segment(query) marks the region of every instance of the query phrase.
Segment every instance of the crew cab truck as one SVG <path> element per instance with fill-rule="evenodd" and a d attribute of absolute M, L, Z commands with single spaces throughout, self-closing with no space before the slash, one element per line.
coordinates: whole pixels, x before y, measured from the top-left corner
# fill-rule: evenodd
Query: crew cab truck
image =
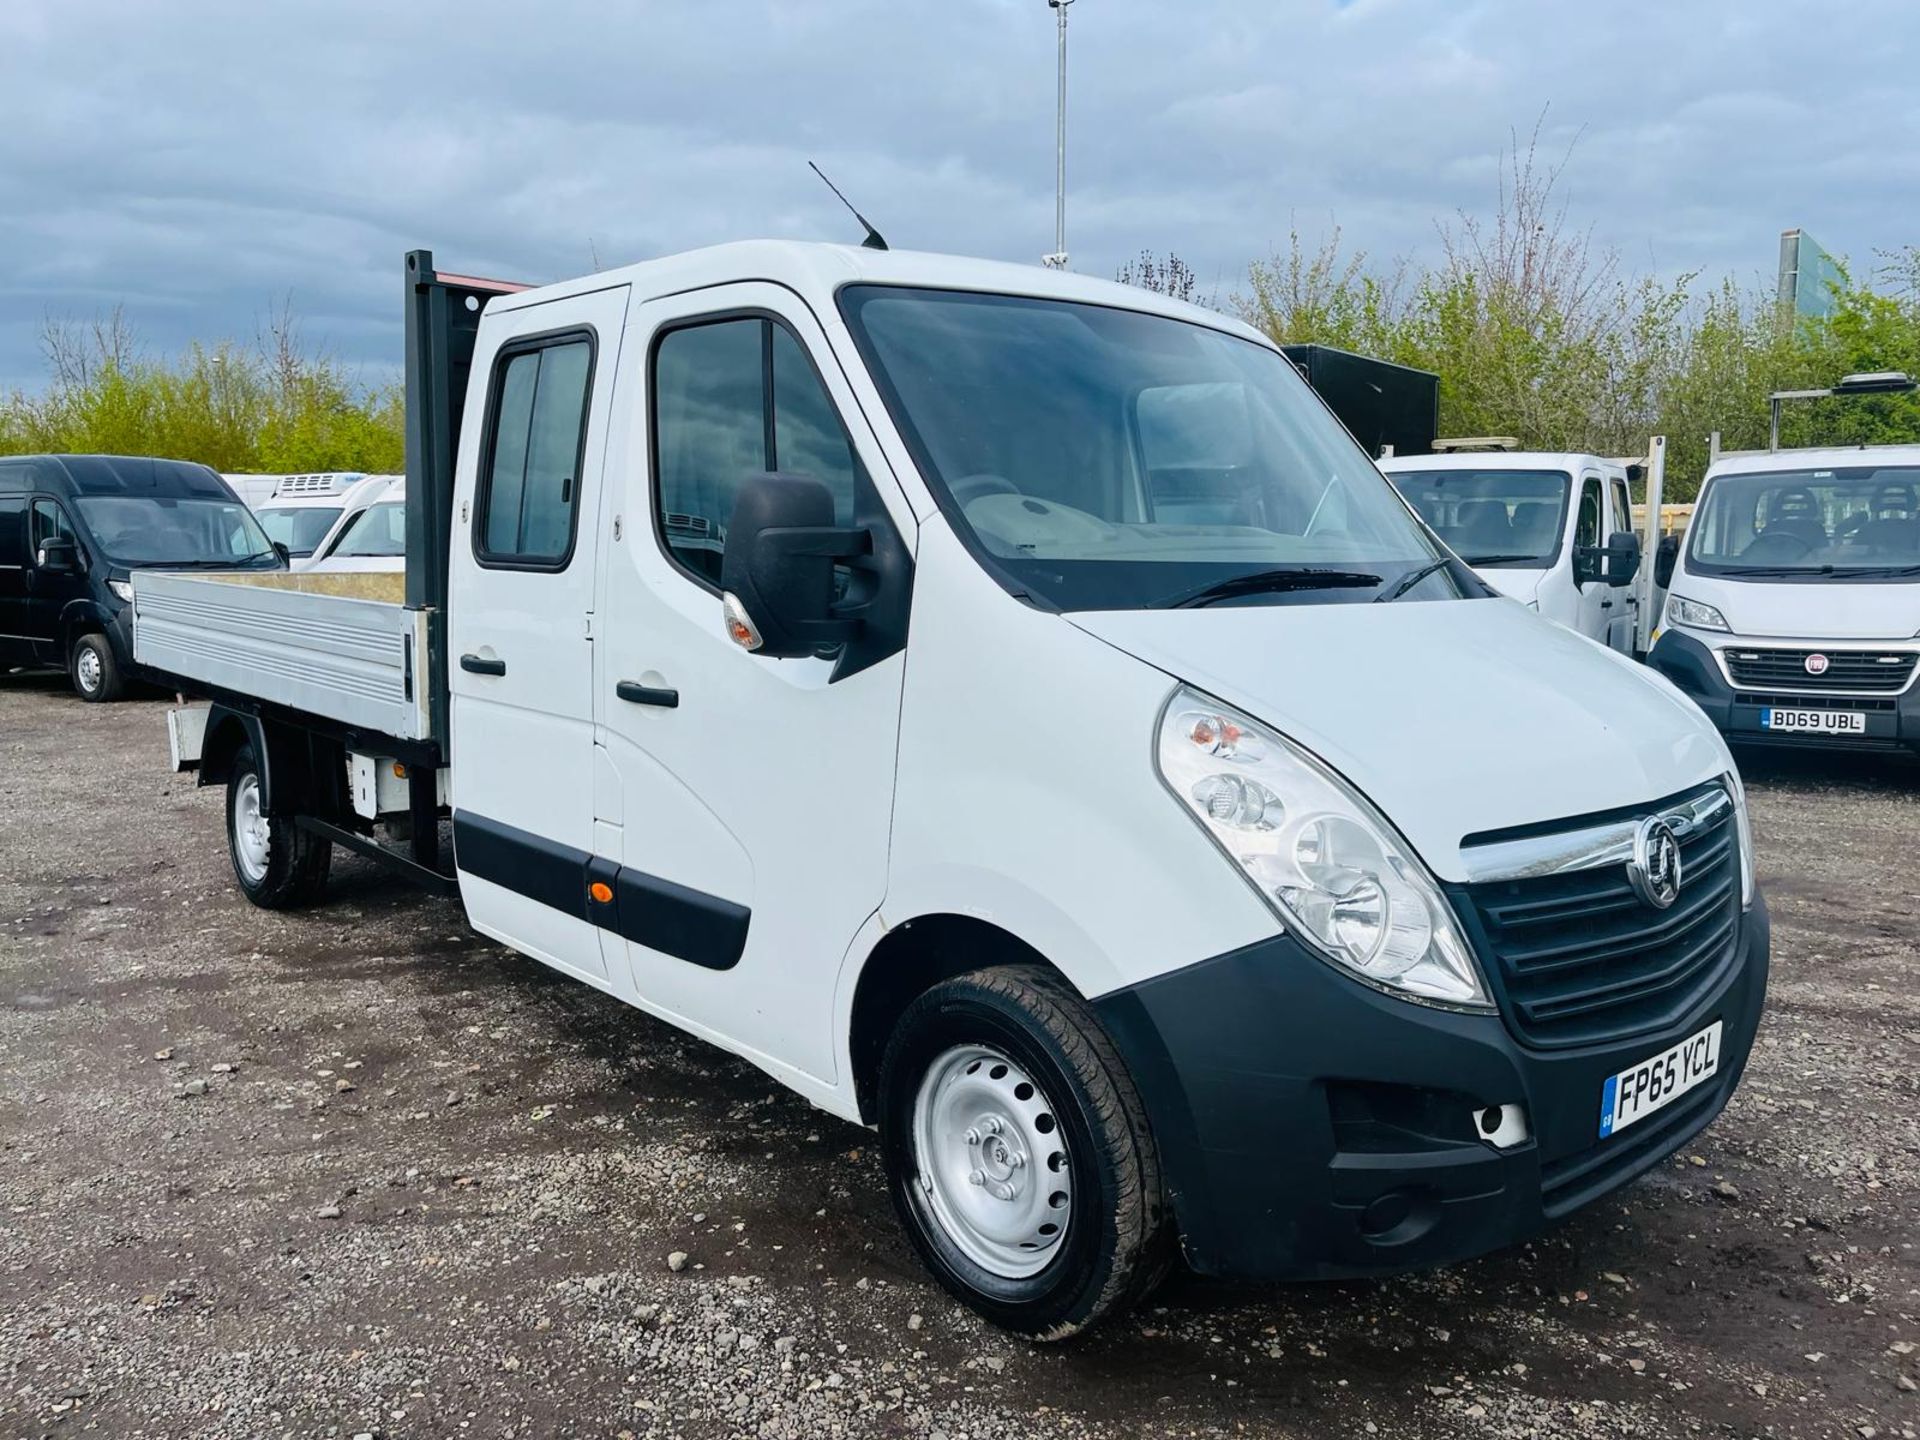
<path fill-rule="evenodd" d="M 1830 389 L 1775 395 L 1772 450 L 1715 455 L 1702 486 L 1685 544 L 1671 560 L 1671 588 L 1650 663 L 1690 695 L 1729 738 L 1756 745 L 1920 752 L 1920 444 L 1778 449 L 1779 409 L 1783 400 L 1911 393 L 1916 384 L 1903 374 L 1850 375 Z"/>
<path fill-rule="evenodd" d="M 1041 269 L 850 247 L 754 241 L 521 291 L 436 273 L 426 252 L 408 257 L 408 559 L 402 575 L 297 575 L 277 585 L 140 575 L 135 646 L 215 703 L 175 726 L 202 782 L 225 785 L 232 866 L 243 891 L 270 907 L 317 899 L 333 842 L 394 854 L 417 877 L 453 886 L 478 931 L 739 1054 L 836 1116 L 877 1126 L 895 1208 L 931 1272 L 969 1306 L 1018 1332 L 1058 1339 L 1142 1298 L 1177 1257 L 1208 1274 L 1274 1278 L 1369 1275 L 1449 1262 L 1516 1241 L 1655 1165 L 1719 1113 L 1745 1065 L 1765 993 L 1769 943 L 1739 780 L 1721 737 L 1667 682 L 1498 596 L 1432 537 L 1269 341 L 1235 320 L 1133 288 Z M 453 855 L 436 854 L 443 796 Z"/>
<path fill-rule="evenodd" d="M 1642 567 L 1642 555 L 1656 552 L 1665 441 L 1656 436 L 1645 459 L 1617 460 L 1581 453 L 1522 452 L 1509 436 L 1436 440 L 1434 455 L 1383 457 L 1377 464 L 1431 528 L 1492 586 L 1551 620 L 1626 655 L 1644 655 L 1658 608 L 1646 591 L 1652 567 Z M 1647 486 L 1645 537 L 1634 526 L 1631 483 Z"/>

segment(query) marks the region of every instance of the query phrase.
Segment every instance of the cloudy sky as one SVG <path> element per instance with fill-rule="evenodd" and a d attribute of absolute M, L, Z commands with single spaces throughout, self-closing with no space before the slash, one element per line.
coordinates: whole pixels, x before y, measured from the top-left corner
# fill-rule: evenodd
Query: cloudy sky
<path fill-rule="evenodd" d="M 42 383 L 37 335 L 47 315 L 87 317 L 120 303 L 151 350 L 253 332 L 275 301 L 290 295 L 307 337 L 374 377 L 397 364 L 401 251 L 430 245 L 445 267 L 548 279 L 716 241 L 755 236 L 855 239 L 852 224 L 804 166 L 816 158 L 896 245 L 1031 260 L 1052 248 L 1054 29 L 1045 0 L 458 0 L 0 0 L 0 387 Z M 1437 216 L 1492 205 L 1503 147 L 1545 113 L 1543 148 L 1574 151 L 1563 182 L 1571 216 L 1636 269 L 1770 278 L 1779 230 L 1797 224 L 1854 261 L 1920 238 L 1920 10 L 1913 0 L 1232 0 L 1076 0 L 1072 32 L 1069 243 L 1076 269 L 1105 274 L 1142 247 L 1177 252 L 1226 292 L 1294 226 L 1315 237 L 1337 221 L 1348 241 L 1382 257 L 1431 254 Z"/>

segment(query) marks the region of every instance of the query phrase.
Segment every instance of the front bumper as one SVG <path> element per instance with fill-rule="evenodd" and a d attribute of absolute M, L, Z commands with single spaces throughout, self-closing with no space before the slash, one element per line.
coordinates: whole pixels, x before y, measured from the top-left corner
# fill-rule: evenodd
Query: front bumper
<path fill-rule="evenodd" d="M 1848 750 L 1920 749 L 1920 684 L 1909 685 L 1904 692 L 1876 695 L 1793 693 L 1792 704 L 1811 710 L 1842 708 L 1861 712 L 1866 730 L 1855 734 L 1776 733 L 1763 728 L 1764 697 L 1730 686 L 1709 645 L 1682 631 L 1669 627 L 1661 632 L 1646 662 L 1685 692 L 1730 741 L 1786 748 Z"/>
<path fill-rule="evenodd" d="M 1154 1132 L 1187 1260 L 1200 1273 L 1247 1279 L 1326 1279 L 1376 1275 L 1453 1263 L 1518 1241 L 1656 1165 L 1705 1127 L 1724 1107 L 1745 1067 L 1762 1008 L 1769 964 L 1769 925 L 1763 901 L 1756 897 L 1722 981 L 1671 1027 L 1600 1045 L 1541 1052 L 1517 1042 L 1499 1016 L 1446 1012 L 1380 994 L 1340 975 L 1284 934 L 1103 997 L 1095 1005 L 1139 1085 Z M 1606 1078 L 1669 1048 L 1717 1020 L 1724 1023 L 1720 1068 L 1713 1079 L 1605 1141 L 1597 1129 Z M 1525 1107 L 1532 1136 L 1512 1149 L 1496 1149 L 1472 1129 L 1476 1110 L 1515 1103 Z"/>

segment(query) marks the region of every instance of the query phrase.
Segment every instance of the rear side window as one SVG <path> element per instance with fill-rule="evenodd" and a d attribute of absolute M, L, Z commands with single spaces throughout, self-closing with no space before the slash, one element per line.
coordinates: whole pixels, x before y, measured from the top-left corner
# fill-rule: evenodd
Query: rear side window
<path fill-rule="evenodd" d="M 559 570 L 566 566 L 573 548 L 593 365 L 592 337 L 575 332 L 510 346 L 496 359 L 489 419 L 479 485 L 474 547 L 479 562 L 500 567 Z"/>
<path fill-rule="evenodd" d="M 27 502 L 25 496 L 0 494 L 0 567 L 15 569 L 23 567 L 27 562 L 28 553 L 25 524 Z"/>
<path fill-rule="evenodd" d="M 825 483 L 834 496 L 837 524 L 851 523 L 860 468 L 850 438 L 801 343 L 781 325 L 757 316 L 694 324 L 667 332 L 656 346 L 653 370 L 656 512 L 661 538 L 671 557 L 697 580 L 718 587 L 728 522 L 741 484 L 749 475 L 777 470 L 806 475 Z"/>

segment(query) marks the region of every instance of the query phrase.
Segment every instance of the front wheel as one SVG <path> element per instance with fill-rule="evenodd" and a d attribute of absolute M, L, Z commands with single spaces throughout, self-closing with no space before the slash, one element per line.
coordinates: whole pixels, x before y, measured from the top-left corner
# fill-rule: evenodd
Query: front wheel
<path fill-rule="evenodd" d="M 324 894 L 332 850 L 330 842 L 299 828 L 290 817 L 267 815 L 264 805 L 264 792 L 258 759 L 251 745 L 242 746 L 233 758 L 227 789 L 227 824 L 231 864 L 240 887 L 250 901 L 267 910 L 292 908 L 317 901 Z"/>
<path fill-rule="evenodd" d="M 941 983 L 914 1001 L 895 1029 L 881 1071 L 881 1139 L 893 1198 L 914 1245 L 940 1282 L 970 1307 L 1001 1326 L 1044 1340 L 1063 1339 L 1142 1300 L 1164 1274 L 1172 1255 L 1154 1145 L 1134 1083 L 1094 1014 L 1056 975 L 1036 965 L 980 970 Z"/>
<path fill-rule="evenodd" d="M 124 694 L 125 684 L 111 646 L 104 635 L 96 632 L 83 635 L 76 641 L 70 654 L 70 677 L 76 693 L 84 700 L 95 703 L 116 701 Z"/>

